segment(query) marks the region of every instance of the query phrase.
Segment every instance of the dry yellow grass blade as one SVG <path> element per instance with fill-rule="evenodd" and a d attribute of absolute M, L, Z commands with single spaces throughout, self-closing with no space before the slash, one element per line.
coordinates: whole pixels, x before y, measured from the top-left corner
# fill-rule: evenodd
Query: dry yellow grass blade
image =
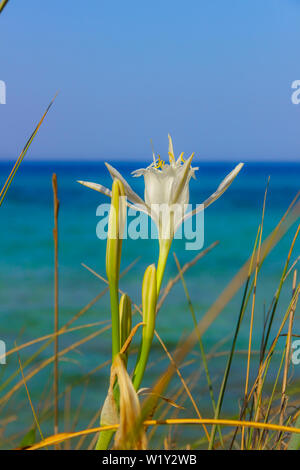
<path fill-rule="evenodd" d="M 76 342 L 70 346 L 58 352 L 58 356 L 60 357 L 64 355 L 70 351 L 75 349 L 81 345 L 93 339 L 98 336 L 102 333 L 110 328 L 110 324 L 100 330 L 95 332 L 88 336 Z M 30 372 L 29 372 L 25 378 L 26 382 L 27 382 L 38 373 L 38 372 L 46 367 L 54 361 L 54 356 L 51 357 L 43 361 L 40 365 Z M 7 402 L 15 392 L 19 390 L 23 384 L 23 380 L 21 380 L 12 387 L 0 400 L 1 405 Z"/>
<path fill-rule="evenodd" d="M 5 356 L 6 358 L 16 352 L 20 351 L 24 349 L 40 342 L 45 341 L 54 337 L 54 336 L 69 333 L 83 329 L 102 325 L 106 323 L 109 323 L 109 320 L 104 320 L 106 321 L 101 321 L 88 324 L 82 325 L 68 329 L 60 329 L 57 333 L 53 333 L 43 336 L 40 337 L 15 347 L 8 351 Z M 2 358 L 3 360 L 4 355 L 0 355 L 0 362 Z"/>
<path fill-rule="evenodd" d="M 256 264 L 254 278 L 254 284 L 252 297 L 252 301 L 250 323 L 249 337 L 248 346 L 248 350 L 247 365 L 245 386 L 244 397 L 244 401 L 246 405 L 247 399 L 249 383 L 250 370 L 250 366 L 252 346 L 253 327 L 254 321 L 254 315 L 256 299 L 256 293 L 258 274 L 259 270 L 260 254 L 262 241 L 262 237 L 264 225 L 265 210 L 266 204 L 266 200 L 268 188 L 270 177 L 269 177 L 264 197 L 262 214 L 262 218 L 260 226 L 259 235 L 259 240 L 257 253 L 256 258 Z M 243 426 L 242 431 L 241 446 L 241 450 L 245 449 L 244 448 L 245 429 Z"/>
<path fill-rule="evenodd" d="M 30 405 L 34 418 L 34 420 L 38 430 L 42 440 L 43 439 L 44 439 L 38 419 L 32 402 L 25 378 L 21 361 L 20 355 L 18 353 L 18 359 L 21 373 L 23 382 L 25 387 L 28 398 Z"/>
<path fill-rule="evenodd" d="M 144 428 L 141 428 L 139 433 L 135 433 L 135 424 L 136 420 L 140 419 L 141 409 L 138 396 L 131 379 L 128 374 L 121 356 L 117 355 L 112 366 L 111 389 L 111 394 L 113 391 L 114 377 L 117 377 L 120 393 L 120 424 L 117 431 L 114 442 L 114 449 L 120 450 L 123 449 L 145 450 L 147 447 L 147 441 Z"/>
<path fill-rule="evenodd" d="M 265 371 L 269 360 L 273 353 L 275 349 L 278 340 L 282 333 L 283 328 L 291 312 L 295 310 L 300 292 L 300 284 L 298 284 L 288 308 L 282 320 L 278 331 L 272 343 L 268 353 L 264 361 L 260 367 L 256 379 L 248 396 L 249 400 L 251 398 L 261 377 Z"/>
<path fill-rule="evenodd" d="M 7 4 L 9 0 L 2 0 L 0 4 L 0 13 L 1 13 Z"/>
<path fill-rule="evenodd" d="M 172 425 L 176 424 L 181 425 L 201 425 L 205 424 L 210 425 L 215 425 L 235 427 L 239 427 L 244 426 L 252 428 L 286 432 L 287 433 L 291 433 L 300 434 L 300 428 L 296 428 L 288 426 L 282 426 L 274 424 L 256 422 L 220 419 L 202 419 L 193 418 L 189 419 L 177 419 L 155 420 L 145 420 L 143 426 Z M 117 430 L 120 425 L 112 425 L 110 426 L 102 426 L 72 433 L 61 433 L 55 436 L 51 436 L 36 444 L 26 450 L 36 450 L 48 446 L 54 445 L 65 440 L 96 433 L 103 431 Z"/>
<path fill-rule="evenodd" d="M 60 204 L 58 198 L 57 181 L 57 177 L 55 173 L 52 175 L 53 197 L 54 221 L 53 235 L 54 245 L 54 331 L 55 335 L 54 340 L 54 378 L 53 382 L 54 404 L 54 434 L 58 434 L 58 427 L 59 423 L 58 410 L 59 402 L 58 404 L 59 381 L 59 369 L 58 371 L 59 363 L 58 353 L 59 349 L 58 338 L 59 322 L 59 286 L 58 253 L 58 217 Z"/>
<path fill-rule="evenodd" d="M 50 109 L 56 98 L 57 94 L 55 96 L 50 103 L 47 108 L 35 129 L 26 143 L 26 144 L 11 171 L 0 193 L 0 206 L 1 206 L 3 202 L 7 192 L 13 180 L 16 173 L 26 154 L 39 129 L 41 126 L 47 114 Z"/>
<path fill-rule="evenodd" d="M 143 326 L 144 324 L 143 322 L 139 322 L 134 328 L 133 327 L 128 337 L 125 342 L 120 351 L 120 354 L 125 354 L 130 345 L 133 338 L 140 326 Z"/>
<path fill-rule="evenodd" d="M 202 419 L 202 417 L 199 409 L 186 382 L 182 375 L 182 374 L 179 368 L 175 362 L 173 358 L 163 341 L 155 329 L 155 334 L 165 352 L 169 359 L 171 363 L 174 367 L 179 378 L 188 396 L 189 397 L 199 419 Z M 206 427 L 207 426 L 203 425 L 203 428 L 207 438 L 208 442 L 210 441 L 210 437 Z"/>

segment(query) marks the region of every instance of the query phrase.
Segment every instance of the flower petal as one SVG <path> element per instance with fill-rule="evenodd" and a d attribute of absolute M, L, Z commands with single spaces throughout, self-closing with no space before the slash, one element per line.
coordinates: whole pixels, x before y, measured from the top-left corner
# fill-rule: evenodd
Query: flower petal
<path fill-rule="evenodd" d="M 91 182 L 83 181 L 78 180 L 77 182 L 82 185 L 101 193 L 109 197 L 113 196 L 111 190 L 107 188 L 100 184 Z M 143 200 L 141 204 L 134 204 L 130 203 L 127 198 L 126 203 L 128 207 L 135 209 L 137 211 L 141 211 L 149 215 L 149 212 L 147 207 L 144 202 Z"/>
<path fill-rule="evenodd" d="M 216 191 L 207 199 L 204 202 L 204 208 L 206 208 L 215 201 L 226 191 L 238 174 L 244 165 L 244 163 L 239 163 L 225 178 L 218 187 Z"/>
<path fill-rule="evenodd" d="M 171 203 L 175 205 L 183 192 L 187 183 L 188 183 L 191 176 L 192 176 L 191 169 L 191 164 L 194 154 L 192 154 L 185 162 L 181 168 L 180 169 L 181 174 L 180 175 L 177 182 L 175 179 L 175 183 L 173 188 L 172 189 L 173 194 Z M 188 200 L 184 202 L 188 203 Z"/>
<path fill-rule="evenodd" d="M 190 212 L 186 213 L 182 219 L 181 223 L 202 210 L 203 210 L 218 199 L 228 188 L 236 177 L 244 165 L 244 163 L 239 163 L 225 178 L 220 184 L 217 189 L 209 198 L 205 200 L 203 204 L 200 204 L 197 208 Z M 176 230 L 179 226 L 178 224 Z"/>
<path fill-rule="evenodd" d="M 111 197 L 112 193 L 111 190 L 103 186 L 103 185 L 91 182 L 83 181 L 78 180 L 77 182 L 82 185 L 88 187 L 108 196 Z"/>
<path fill-rule="evenodd" d="M 169 146 L 169 152 L 168 152 L 170 157 L 170 161 L 171 163 L 175 163 L 175 158 L 173 146 L 172 139 L 170 135 L 171 134 L 168 134 Z"/>
<path fill-rule="evenodd" d="M 105 164 L 112 178 L 117 178 L 122 181 L 125 191 L 126 195 L 128 198 L 132 203 L 141 205 L 145 206 L 145 203 L 142 198 L 135 193 L 131 187 L 127 182 L 123 176 L 113 167 L 109 164 L 105 162 Z"/>

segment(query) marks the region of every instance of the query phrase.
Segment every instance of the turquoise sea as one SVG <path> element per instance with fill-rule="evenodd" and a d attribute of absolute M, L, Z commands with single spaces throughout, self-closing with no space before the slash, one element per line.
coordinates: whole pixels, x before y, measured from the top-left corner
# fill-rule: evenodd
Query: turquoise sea
<path fill-rule="evenodd" d="M 65 323 L 105 288 L 105 284 L 84 268 L 83 263 L 105 276 L 105 242 L 96 238 L 96 207 L 103 202 L 108 202 L 107 198 L 78 184 L 76 180 L 88 180 L 111 186 L 111 179 L 103 163 L 54 162 L 34 163 L 27 160 L 22 165 L 0 210 L 0 235 L 1 245 L 0 268 L 0 339 L 5 341 L 8 350 L 25 342 L 53 332 L 53 207 L 51 177 L 53 172 L 57 173 L 60 205 L 59 220 L 59 289 L 60 326 Z M 263 198 L 269 175 L 270 181 L 267 198 L 264 231 L 264 239 L 277 224 L 300 187 L 300 163 L 248 163 L 226 193 L 205 212 L 205 248 L 217 239 L 221 243 L 188 271 L 185 277 L 198 320 L 200 319 L 250 255 L 261 218 Z M 67 386 L 74 385 L 71 394 L 74 428 L 81 429 L 86 426 L 101 404 L 108 386 L 109 365 L 89 376 L 89 383 L 76 383 L 85 375 L 110 358 L 110 330 L 102 335 L 66 354 L 60 360 L 60 392 L 64 392 Z M 256 303 L 253 348 L 258 349 L 260 344 L 264 315 L 277 288 L 289 247 L 296 229 L 295 224 L 274 250 L 259 275 Z M 209 362 L 210 369 L 216 396 L 238 314 L 242 293 L 240 291 L 203 337 L 206 352 L 218 352 Z M 192 330 L 193 324 L 182 285 L 178 283 L 169 296 L 158 316 L 156 328 L 171 352 L 179 341 Z M 136 303 L 140 302 L 141 281 L 145 268 L 157 260 L 157 240 L 125 240 L 123 246 L 122 270 L 138 257 L 139 261 L 121 281 L 121 288 L 129 294 Z M 1 410 L 0 420 L 10 416 L 17 417 L 8 424 L 1 443 L 2 447 L 18 445 L 21 436 L 34 422 L 23 386 Z M 233 167 L 235 163 L 198 163 L 197 181 L 191 180 L 191 204 L 200 203 L 214 191 L 220 182 Z M 47 415 L 42 414 L 43 407 L 51 402 L 52 363 L 28 382 L 30 393 L 40 417 L 44 433 L 52 432 L 52 424 Z M 191 363 L 184 366 L 182 372 L 187 379 L 193 372 L 196 379 L 193 391 L 202 414 L 212 416 L 206 383 L 198 350 L 196 346 L 189 356 Z M 240 395 L 244 385 L 246 355 L 242 354 L 234 361 L 230 381 L 230 395 L 225 396 L 224 415 L 231 415 L 238 412 Z M 73 326 L 81 325 L 109 319 L 109 305 L 107 294 L 82 316 Z M 169 363 L 156 340 L 145 384 L 150 386 Z M 143 196 L 143 179 L 130 177 L 130 171 L 144 166 L 145 162 L 113 162 L 139 194 Z M 60 349 L 64 348 L 93 332 L 99 327 L 75 331 L 60 338 Z M 0 365 L 0 378 L 2 385 L 17 368 L 18 362 L 16 355 L 8 356 L 6 365 Z M 182 265 L 198 253 L 184 250 L 184 241 L 176 240 L 173 247 Z M 291 279 L 287 279 L 279 304 L 278 315 L 283 315 L 291 296 Z M 247 348 L 249 320 L 248 310 L 238 342 L 238 349 L 242 351 Z M 26 373 L 53 354 L 52 344 L 24 369 Z M 0 188 L 9 173 L 12 164 L 0 163 Z M 177 274 L 176 265 L 171 253 L 166 274 L 167 279 Z M 39 345 L 20 351 L 22 364 L 38 349 Z M 295 366 L 292 381 L 299 386 L 300 366 Z M 295 318 L 295 333 L 300 335 L 299 308 Z M 194 416 L 188 399 L 184 405 L 186 415 Z M 300 243 L 296 242 L 292 262 L 299 256 Z M 62 411 L 65 402 L 63 396 L 59 404 Z M 171 386 L 179 386 L 179 381 L 175 378 Z M 17 383 L 21 378 L 19 373 L 12 383 Z M 61 410 L 61 430 L 65 419 Z M 8 442 L 8 436 L 16 436 Z"/>

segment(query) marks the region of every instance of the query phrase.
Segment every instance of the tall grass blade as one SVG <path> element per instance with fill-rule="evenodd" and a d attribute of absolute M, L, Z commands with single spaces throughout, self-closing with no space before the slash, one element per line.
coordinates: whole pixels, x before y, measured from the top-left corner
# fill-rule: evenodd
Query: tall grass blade
<path fill-rule="evenodd" d="M 265 429 L 297 434 L 300 438 L 300 427 L 282 426 L 269 423 L 259 423 L 257 422 L 221 419 L 217 420 L 213 419 L 205 419 L 187 418 L 185 419 L 176 419 L 154 420 L 147 420 L 142 422 L 142 426 L 172 425 L 174 424 L 185 425 L 200 425 L 204 424 L 228 426 L 230 427 L 237 426 L 245 426 L 258 429 Z M 42 441 L 29 448 L 28 450 L 37 450 L 47 446 L 53 445 L 60 442 L 64 442 L 65 440 L 95 433 L 100 431 L 117 430 L 120 425 L 102 426 L 72 433 L 61 433 L 55 436 L 50 436 Z"/>
<path fill-rule="evenodd" d="M 54 173 L 52 177 L 53 195 L 54 223 L 53 233 L 54 245 L 54 331 L 55 335 L 54 340 L 54 381 L 53 385 L 54 397 L 54 434 L 58 434 L 58 398 L 59 388 L 58 379 L 58 351 L 59 347 L 58 343 L 59 335 L 58 337 L 59 321 L 58 298 L 58 224 L 59 202 L 57 192 L 57 177 Z"/>
<path fill-rule="evenodd" d="M 0 14 L 1 14 L 7 4 L 9 0 L 2 0 L 0 4 Z"/>
<path fill-rule="evenodd" d="M 7 192 L 14 178 L 16 173 L 26 154 L 39 129 L 41 126 L 57 95 L 55 95 L 55 96 L 48 106 L 40 121 L 31 135 L 21 153 L 12 169 L 10 174 L 7 179 L 0 193 L 0 207 L 1 207 Z"/>
<path fill-rule="evenodd" d="M 247 294 L 251 277 L 253 262 L 256 251 L 260 229 L 261 227 L 259 226 L 257 233 L 255 242 L 250 261 L 248 275 L 245 286 L 244 290 L 243 297 L 238 319 L 230 352 L 227 362 L 221 386 L 220 390 L 216 409 L 214 418 L 218 420 L 221 410 L 222 406 L 226 388 L 228 379 L 235 350 L 236 346 L 237 339 L 247 305 Z M 216 429 L 213 425 L 211 435 L 211 450 L 214 443 Z"/>

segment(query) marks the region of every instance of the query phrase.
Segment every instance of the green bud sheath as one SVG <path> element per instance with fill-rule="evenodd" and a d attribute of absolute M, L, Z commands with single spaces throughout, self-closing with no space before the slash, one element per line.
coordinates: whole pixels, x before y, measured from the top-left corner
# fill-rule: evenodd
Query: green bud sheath
<path fill-rule="evenodd" d="M 109 219 L 106 258 L 106 270 L 109 283 L 110 291 L 112 326 L 112 360 L 120 349 L 119 301 L 119 278 L 121 255 L 123 234 L 126 217 L 126 203 L 124 187 L 122 182 L 116 179 L 113 181 L 112 190 L 111 207 Z"/>
<path fill-rule="evenodd" d="M 132 316 L 131 301 L 128 295 L 124 294 L 121 296 L 119 309 L 120 319 L 120 350 L 126 341 L 131 331 L 132 325 Z M 126 351 L 124 355 L 125 357 L 125 364 L 127 361 L 128 355 L 128 351 Z"/>
<path fill-rule="evenodd" d="M 142 292 L 143 321 L 145 324 L 143 328 L 142 340 L 136 365 L 133 377 L 133 384 L 136 390 L 138 390 L 142 381 L 146 367 L 152 343 L 154 333 L 157 299 L 157 278 L 155 265 L 153 264 L 148 267 L 145 272 L 143 281 Z"/>

